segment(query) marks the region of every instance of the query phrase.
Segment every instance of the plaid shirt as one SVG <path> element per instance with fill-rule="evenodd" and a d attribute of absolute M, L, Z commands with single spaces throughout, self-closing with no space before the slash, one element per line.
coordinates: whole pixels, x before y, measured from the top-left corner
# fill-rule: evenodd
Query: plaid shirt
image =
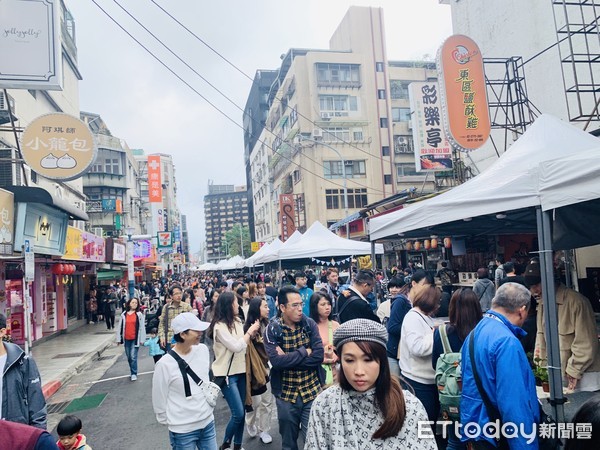
<path fill-rule="evenodd" d="M 165 338 L 165 328 L 168 328 L 168 333 L 166 337 L 166 343 L 169 344 L 173 337 L 173 332 L 171 326 L 172 320 L 178 315 L 185 312 L 192 312 L 192 307 L 188 303 L 181 301 L 178 307 L 173 306 L 171 303 L 165 305 L 161 314 L 158 329 L 158 335 L 159 339 Z M 164 318 L 167 318 L 167 325 L 165 326 Z"/>
<path fill-rule="evenodd" d="M 315 399 L 320 392 L 321 388 L 317 372 L 316 370 L 301 370 L 289 369 L 282 371 L 281 384 L 282 390 L 280 398 L 285 401 L 296 403 L 298 393 L 305 404 Z M 309 349 L 310 343 L 310 338 L 303 327 L 297 327 L 293 330 L 286 325 L 281 320 L 281 349 L 286 353 L 290 353 L 303 346 Z"/>

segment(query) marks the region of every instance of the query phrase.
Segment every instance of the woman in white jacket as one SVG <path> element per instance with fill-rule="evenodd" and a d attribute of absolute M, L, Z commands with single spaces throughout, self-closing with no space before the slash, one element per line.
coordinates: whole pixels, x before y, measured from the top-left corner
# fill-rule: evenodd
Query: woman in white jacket
<path fill-rule="evenodd" d="M 406 315 L 402 324 L 399 354 L 399 363 L 402 376 L 407 384 L 411 386 L 417 398 L 421 401 L 425 408 L 430 421 L 437 420 L 439 409 L 439 403 L 437 387 L 435 383 L 435 372 L 432 367 L 431 360 L 432 356 L 434 331 L 435 325 L 431 317 L 438 310 L 440 305 L 441 291 L 434 286 L 424 286 L 411 298 L 413 307 Z"/>
<path fill-rule="evenodd" d="M 139 348 L 144 342 L 146 338 L 145 325 L 145 319 L 143 313 L 139 311 L 140 307 L 139 300 L 135 297 L 126 302 L 117 331 L 117 344 L 124 344 L 125 351 L 128 361 L 130 369 L 130 376 L 132 381 L 137 381 L 137 361 Z"/>
<path fill-rule="evenodd" d="M 168 426 L 171 445 L 173 450 L 192 448 L 198 448 L 202 450 L 217 450 L 216 432 L 214 421 L 213 408 L 208 403 L 201 387 L 189 379 L 191 397 L 186 399 L 184 381 L 177 361 L 169 353 L 159 360 L 155 367 L 152 388 L 152 396 L 153 408 L 158 422 Z M 202 332 L 210 325 L 206 322 L 201 322 L 193 313 L 187 312 L 176 316 L 172 321 L 172 328 L 176 343 L 171 349 L 185 361 L 201 380 L 209 383 L 209 355 L 207 346 L 199 343 Z"/>

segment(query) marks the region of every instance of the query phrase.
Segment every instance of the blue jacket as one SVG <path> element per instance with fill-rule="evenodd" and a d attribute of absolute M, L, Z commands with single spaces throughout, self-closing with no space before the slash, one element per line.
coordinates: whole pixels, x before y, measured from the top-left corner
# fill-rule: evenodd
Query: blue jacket
<path fill-rule="evenodd" d="M 2 394 L 2 401 L 0 419 L 26 424 L 46 430 L 47 412 L 45 399 L 42 390 L 41 378 L 35 362 L 30 356 L 26 356 L 24 352 L 18 345 L 10 343 L 4 343 L 7 353 L 6 366 L 1 368 L 3 377 Z"/>
<path fill-rule="evenodd" d="M 402 323 L 406 314 L 412 307 L 411 303 L 405 296 L 400 294 L 392 300 L 391 306 L 390 315 L 386 325 L 388 333 L 387 352 L 387 356 L 398 360 L 398 350 L 401 334 Z"/>
<path fill-rule="evenodd" d="M 159 338 L 160 337 L 156 336 L 155 337 L 151 337 L 147 338 L 145 342 L 143 344 L 144 346 L 149 347 L 149 355 L 152 356 L 157 356 L 164 355 L 165 351 L 160 347 L 159 342 Z"/>
<path fill-rule="evenodd" d="M 277 315 L 277 309 L 275 301 L 273 297 L 269 295 L 266 295 L 266 298 L 267 304 L 269 308 L 269 321 Z"/>
<path fill-rule="evenodd" d="M 304 346 L 284 355 L 278 355 L 276 348 L 282 346 L 282 320 L 279 316 L 270 321 L 264 332 L 264 346 L 272 366 L 270 374 L 272 394 L 276 396 L 281 395 L 281 379 L 283 371 L 287 369 L 309 370 L 312 369 L 317 371 L 321 386 L 325 385 L 325 373 L 322 365 L 324 358 L 324 350 L 321 338 L 316 324 L 313 319 L 303 315 L 301 321 L 297 326 L 302 327 L 309 336 L 312 353 L 308 355 L 307 350 Z"/>
<path fill-rule="evenodd" d="M 525 434 L 531 434 L 533 425 L 539 423 L 539 408 L 534 377 L 522 346 L 517 338 L 526 334 L 521 328 L 513 325 L 502 315 L 494 311 L 489 311 L 467 337 L 461 350 L 463 383 L 460 409 L 462 426 L 471 422 L 483 425 L 490 421 L 487 411 L 476 385 L 473 375 L 469 352 L 469 340 L 474 333 L 474 357 L 483 388 L 492 403 L 499 411 L 503 423 L 511 422 L 518 425 L 524 424 Z M 518 437 L 508 439 L 510 449 L 538 449 L 537 436 L 534 442 L 527 443 L 529 438 L 519 433 Z M 483 433 L 477 440 L 486 440 L 494 444 L 493 439 L 485 437 Z M 462 433 L 462 441 L 468 441 L 467 437 Z"/>

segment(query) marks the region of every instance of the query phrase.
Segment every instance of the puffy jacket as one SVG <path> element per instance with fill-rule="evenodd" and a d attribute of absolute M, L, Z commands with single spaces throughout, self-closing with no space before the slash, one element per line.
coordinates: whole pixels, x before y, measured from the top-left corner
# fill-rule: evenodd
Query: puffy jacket
<path fill-rule="evenodd" d="M 7 358 L 3 373 L 1 419 L 30 425 L 46 430 L 47 415 L 46 402 L 42 390 L 41 378 L 35 362 L 30 356 L 26 356 L 24 351 L 17 344 L 4 343 L 7 354 Z"/>
<path fill-rule="evenodd" d="M 525 433 L 531 434 L 533 425 L 539 423 L 539 408 L 534 377 L 522 346 L 517 338 L 526 333 L 520 328 L 512 324 L 502 315 L 494 311 L 489 311 L 467 337 L 461 351 L 463 385 L 460 406 L 462 428 L 469 423 L 477 423 L 481 426 L 491 421 L 474 379 L 469 351 L 469 341 L 474 333 L 474 354 L 475 362 L 482 385 L 493 406 L 497 408 L 503 423 L 511 422 L 519 426 L 523 424 Z M 507 439 L 511 450 L 537 448 L 537 434 L 533 443 L 527 443 L 528 438 L 519 433 L 519 437 Z M 493 444 L 493 440 L 482 434 L 474 440 L 486 440 Z M 463 433 L 462 440 L 467 442 L 467 438 Z"/>

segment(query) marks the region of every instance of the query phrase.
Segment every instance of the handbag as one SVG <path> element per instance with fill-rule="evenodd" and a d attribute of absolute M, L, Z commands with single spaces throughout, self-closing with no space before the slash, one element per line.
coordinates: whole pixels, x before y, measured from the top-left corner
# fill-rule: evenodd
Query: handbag
<path fill-rule="evenodd" d="M 497 419 L 499 424 L 503 424 L 498 409 L 494 407 L 482 386 L 478 371 L 475 364 L 474 351 L 474 333 L 471 333 L 469 344 L 469 350 L 470 360 L 474 378 L 479 392 L 486 408 L 490 421 L 495 422 Z M 554 450 L 562 448 L 562 441 L 552 433 L 547 436 L 540 437 L 539 428 L 538 423 L 538 440 L 539 450 Z M 557 430 L 557 422 L 551 416 L 547 415 L 543 409 L 541 403 L 538 401 L 540 416 L 540 424 L 546 424 L 548 430 Z M 504 450 L 509 450 L 508 440 L 501 433 L 500 438 L 496 440 L 497 448 Z"/>
<path fill-rule="evenodd" d="M 216 384 L 221 390 L 225 389 L 229 384 L 228 376 L 232 365 L 233 359 L 235 354 L 233 352 L 228 366 L 228 367 L 226 376 L 214 376 L 212 380 L 212 383 Z"/>
<path fill-rule="evenodd" d="M 209 406 L 213 408 L 216 406 L 218 397 L 221 392 L 221 388 L 216 384 L 212 382 L 204 382 L 178 354 L 173 350 L 171 350 L 167 353 L 174 358 L 178 364 L 183 378 L 186 399 L 192 397 L 189 379 L 190 377 L 200 388 Z"/>

